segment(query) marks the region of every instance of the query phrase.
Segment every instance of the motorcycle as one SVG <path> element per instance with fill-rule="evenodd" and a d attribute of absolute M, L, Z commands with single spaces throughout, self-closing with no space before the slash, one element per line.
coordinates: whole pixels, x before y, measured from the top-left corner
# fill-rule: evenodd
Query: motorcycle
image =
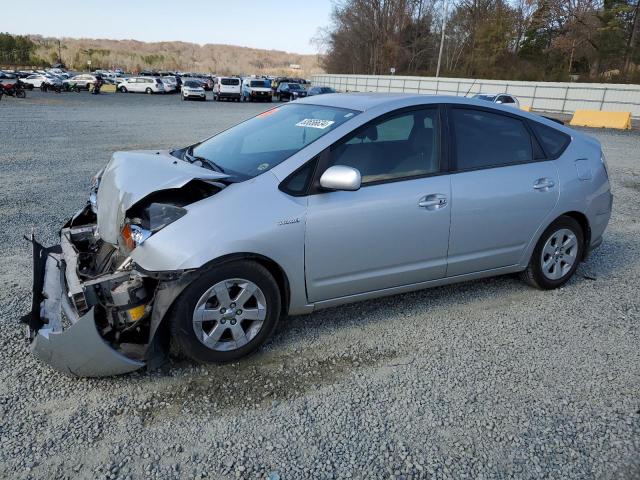
<path fill-rule="evenodd" d="M 42 82 L 41 87 L 41 91 L 46 92 L 50 90 L 52 90 L 56 93 L 61 93 L 62 89 L 62 86 L 58 83 L 56 83 Z"/>
<path fill-rule="evenodd" d="M 77 83 L 64 83 L 66 90 L 70 92 L 74 92 L 78 93 L 80 92 L 80 88 Z"/>
<path fill-rule="evenodd" d="M 2 89 L 2 93 L 9 96 L 13 96 L 17 98 L 26 98 L 26 93 L 23 84 L 19 79 L 15 83 L 11 84 L 4 84 L 0 85 Z"/>

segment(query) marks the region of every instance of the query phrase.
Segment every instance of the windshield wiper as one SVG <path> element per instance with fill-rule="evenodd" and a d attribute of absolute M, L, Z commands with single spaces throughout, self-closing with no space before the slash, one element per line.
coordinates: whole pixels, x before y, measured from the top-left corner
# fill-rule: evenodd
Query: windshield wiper
<path fill-rule="evenodd" d="M 185 155 L 190 163 L 195 163 L 193 162 L 199 161 L 210 166 L 214 170 L 220 173 L 225 173 L 224 169 L 211 160 L 199 156 L 193 155 L 193 146 L 191 146 L 185 151 Z"/>

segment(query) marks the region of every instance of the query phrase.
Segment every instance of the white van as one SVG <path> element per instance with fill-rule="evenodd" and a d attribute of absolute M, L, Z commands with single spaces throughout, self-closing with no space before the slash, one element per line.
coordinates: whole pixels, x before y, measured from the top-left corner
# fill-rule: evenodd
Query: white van
<path fill-rule="evenodd" d="M 219 101 L 223 99 L 231 99 L 235 101 L 240 101 L 241 97 L 241 80 L 236 77 L 217 77 L 214 88 L 214 100 Z"/>
<path fill-rule="evenodd" d="M 123 93 L 132 92 L 137 92 L 150 94 L 159 93 L 165 93 L 165 88 L 163 83 L 160 79 L 153 77 L 131 77 L 129 78 L 121 79 L 117 86 L 118 91 Z"/>

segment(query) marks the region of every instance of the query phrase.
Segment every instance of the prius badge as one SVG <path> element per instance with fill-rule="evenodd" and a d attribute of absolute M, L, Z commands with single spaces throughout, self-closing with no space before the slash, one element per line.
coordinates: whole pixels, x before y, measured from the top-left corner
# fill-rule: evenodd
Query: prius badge
<path fill-rule="evenodd" d="M 291 224 L 300 223 L 300 218 L 295 218 L 291 219 L 286 219 L 278 221 L 278 225 L 282 226 Z"/>

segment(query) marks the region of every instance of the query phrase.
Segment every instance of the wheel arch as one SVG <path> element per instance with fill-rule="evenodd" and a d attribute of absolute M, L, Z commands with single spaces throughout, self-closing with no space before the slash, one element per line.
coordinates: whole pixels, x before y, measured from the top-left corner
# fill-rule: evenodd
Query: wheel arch
<path fill-rule="evenodd" d="M 289 308 L 289 304 L 291 296 L 289 280 L 283 268 L 276 262 L 270 258 L 260 254 L 249 252 L 238 252 L 240 253 L 227 254 L 212 260 L 204 264 L 199 270 L 205 270 L 212 269 L 222 264 L 242 260 L 254 261 L 267 269 L 274 278 L 277 284 L 281 294 L 281 311 L 283 315 L 287 315 Z"/>
<path fill-rule="evenodd" d="M 584 213 L 577 211 L 568 211 L 558 216 L 554 221 L 554 222 L 562 216 L 567 216 L 577 221 L 580 225 L 583 231 L 583 238 L 584 246 L 582 256 L 582 261 L 586 257 L 589 250 L 589 246 L 591 242 L 591 229 L 589 221 L 587 217 Z"/>

